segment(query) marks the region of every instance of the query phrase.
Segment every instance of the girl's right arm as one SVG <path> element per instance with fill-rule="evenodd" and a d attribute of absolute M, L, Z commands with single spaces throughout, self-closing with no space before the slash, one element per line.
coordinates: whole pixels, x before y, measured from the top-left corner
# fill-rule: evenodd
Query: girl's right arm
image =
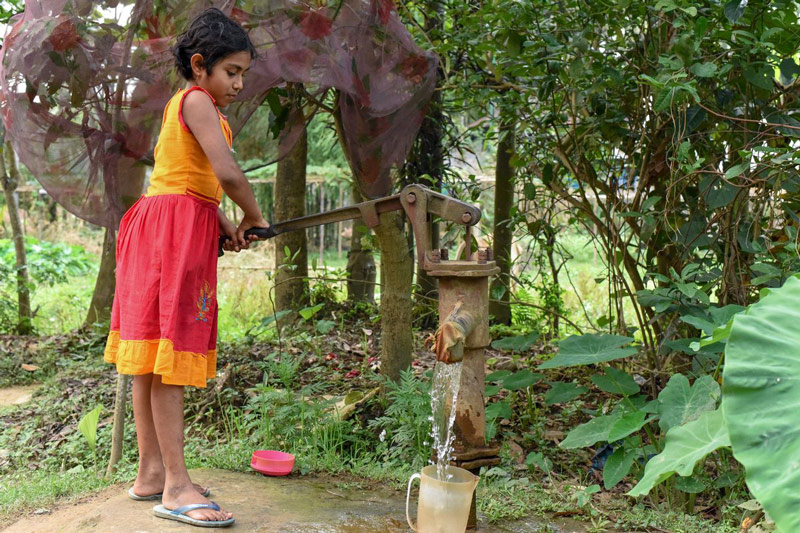
<path fill-rule="evenodd" d="M 244 232 L 253 227 L 269 227 L 268 222 L 263 217 L 250 185 L 241 169 L 235 160 L 219 125 L 219 118 L 215 106 L 207 95 L 199 91 L 191 91 L 184 99 L 182 111 L 183 120 L 203 149 L 223 190 L 244 212 L 244 217 L 237 230 L 239 245 L 244 248 L 248 248 L 248 242 L 244 237 Z M 254 235 L 250 240 L 257 240 Z"/>

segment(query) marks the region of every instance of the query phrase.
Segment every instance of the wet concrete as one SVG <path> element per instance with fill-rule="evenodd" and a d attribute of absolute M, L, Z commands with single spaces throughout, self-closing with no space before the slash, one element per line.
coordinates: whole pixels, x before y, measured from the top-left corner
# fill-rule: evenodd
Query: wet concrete
<path fill-rule="evenodd" d="M 33 393 L 42 386 L 38 384 L 22 386 L 16 386 L 0 388 L 0 408 L 21 405 L 29 402 L 32 398 Z"/>
<path fill-rule="evenodd" d="M 268 533 L 277 532 L 330 533 L 381 533 L 410 531 L 405 520 L 405 493 L 377 485 L 339 482 L 334 478 L 292 477 L 275 478 L 218 470 L 194 470 L 192 474 L 193 481 L 212 488 L 211 499 L 235 514 L 236 524 L 229 531 Z M 126 496 L 127 487 L 115 486 L 79 501 L 50 510 L 39 510 L 39 514 L 26 517 L 5 529 L 1 533 L 150 533 L 203 531 L 188 525 L 157 518 L 150 511 L 157 502 L 134 502 Z M 533 518 L 496 525 L 481 525 L 480 532 L 545 533 L 584 533 L 588 530 L 580 523 L 568 520 L 545 522 Z"/>

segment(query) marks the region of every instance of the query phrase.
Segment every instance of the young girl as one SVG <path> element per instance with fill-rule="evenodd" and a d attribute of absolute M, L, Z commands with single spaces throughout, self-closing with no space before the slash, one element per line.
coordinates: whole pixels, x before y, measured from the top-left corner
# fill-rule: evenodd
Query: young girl
<path fill-rule="evenodd" d="M 244 29 L 217 9 L 209 9 L 195 19 L 173 49 L 177 68 L 188 83 L 167 102 L 155 154 L 155 164 L 146 194 L 125 214 L 120 225 L 117 248 L 116 289 L 105 361 L 115 363 L 119 373 L 133 375 L 133 404 L 140 461 L 136 480 L 128 495 L 135 500 L 162 500 L 153 510 L 157 516 L 209 527 L 229 526 L 234 522 L 233 516 L 206 498 L 210 491 L 191 483 L 184 460 L 184 386 L 205 387 L 207 379 L 215 377 L 217 320 L 216 277 L 218 235 L 229 236 L 225 249 L 238 251 L 249 246 L 243 232 L 253 227 L 267 227 L 248 181 L 232 156 L 232 133 L 225 117 L 216 108 L 228 106 L 242 89 L 244 76 L 256 52 Z M 245 213 L 237 229 L 218 207 L 223 190 Z"/>

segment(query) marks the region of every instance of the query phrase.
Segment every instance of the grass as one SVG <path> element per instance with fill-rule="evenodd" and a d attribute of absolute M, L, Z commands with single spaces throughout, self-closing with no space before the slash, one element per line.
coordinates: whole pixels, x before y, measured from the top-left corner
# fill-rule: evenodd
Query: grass
<path fill-rule="evenodd" d="M 95 283 L 94 273 L 89 275 L 71 277 L 68 282 L 51 286 L 40 286 L 33 292 L 32 307 L 36 312 L 33 323 L 36 332 L 42 335 L 53 335 L 66 333 L 79 327 L 83 324 L 86 314 L 85 310 L 89 308 Z"/>
<path fill-rule="evenodd" d="M 48 507 L 68 501 L 72 498 L 85 495 L 102 489 L 114 483 L 103 479 L 101 469 L 97 468 L 91 468 L 78 472 L 58 472 L 37 470 L 17 473 L 13 475 L 4 475 L 0 482 L 0 523 L 11 524 L 24 513 Z"/>

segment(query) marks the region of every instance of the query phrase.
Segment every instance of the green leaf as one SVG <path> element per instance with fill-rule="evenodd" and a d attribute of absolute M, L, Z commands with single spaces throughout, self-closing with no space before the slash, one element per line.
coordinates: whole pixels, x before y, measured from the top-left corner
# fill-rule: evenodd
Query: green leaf
<path fill-rule="evenodd" d="M 780 72 L 785 81 L 787 85 L 791 83 L 796 75 L 800 75 L 800 65 L 792 58 L 787 57 L 781 61 L 780 66 Z"/>
<path fill-rule="evenodd" d="M 610 442 L 616 442 L 641 429 L 645 424 L 646 413 L 643 411 L 636 411 L 623 415 L 614 425 L 609 432 L 607 439 Z"/>
<path fill-rule="evenodd" d="M 544 375 L 536 373 L 532 373 L 530 370 L 524 369 L 506 377 L 502 382 L 503 387 L 509 390 L 520 390 L 529 387 L 543 379 Z"/>
<path fill-rule="evenodd" d="M 82 417 L 78 425 L 78 429 L 86 439 L 89 447 L 94 453 L 96 446 L 97 428 L 100 414 L 102 410 L 102 406 L 98 405 L 91 411 Z"/>
<path fill-rule="evenodd" d="M 587 391 L 585 387 L 579 386 L 575 383 L 555 382 L 547 382 L 552 386 L 545 394 L 546 405 L 550 406 L 551 405 L 569 402 Z"/>
<path fill-rule="evenodd" d="M 696 63 L 690 67 L 690 72 L 698 77 L 713 77 L 717 70 L 717 66 L 712 62 L 706 62 L 704 63 Z"/>
<path fill-rule="evenodd" d="M 554 358 L 540 365 L 538 369 L 545 369 L 601 363 L 634 355 L 638 350 L 633 347 L 622 348 L 622 345 L 629 344 L 634 338 L 607 334 L 586 334 L 578 336 L 571 336 L 559 343 L 559 352 Z"/>
<path fill-rule="evenodd" d="M 669 12 L 674 10 L 678 8 L 678 6 L 675 2 L 675 0 L 659 0 L 654 7 L 656 10 L 660 10 L 665 12 Z"/>
<path fill-rule="evenodd" d="M 622 416 L 622 412 L 617 412 L 610 415 L 600 416 L 596 417 L 585 423 L 578 426 L 570 431 L 566 437 L 559 445 L 563 449 L 581 448 L 591 446 L 598 442 L 604 442 L 608 441 L 608 435 L 614 425 Z"/>
<path fill-rule="evenodd" d="M 627 494 L 631 496 L 639 496 L 648 494 L 653 487 L 676 473 L 683 476 L 691 475 L 697 463 L 703 459 L 710 453 L 724 446 L 731 446 L 727 428 L 720 409 L 704 412 L 698 419 L 681 426 L 673 428 L 667 434 L 663 451 L 648 461 L 642 479 Z"/>
<path fill-rule="evenodd" d="M 714 320 L 714 323 L 718 326 L 723 326 L 729 323 L 732 317 L 745 309 L 745 307 L 734 304 L 730 304 L 723 307 L 710 307 L 708 310 Z"/>
<path fill-rule="evenodd" d="M 741 189 L 723 180 L 713 176 L 709 176 L 701 180 L 699 185 L 708 209 L 713 209 L 728 206 L 736 197 Z M 735 169 L 728 169 L 732 171 Z"/>
<path fill-rule="evenodd" d="M 641 211 L 645 212 L 655 205 L 661 200 L 661 196 L 655 195 L 649 197 L 642 203 L 641 207 Z"/>
<path fill-rule="evenodd" d="M 264 318 L 261 322 L 260 327 L 263 328 L 268 326 L 274 322 L 278 321 L 285 316 L 286 316 L 292 312 L 291 310 L 283 310 L 275 313 Z"/>
<path fill-rule="evenodd" d="M 741 163 L 730 168 L 726 171 L 724 175 L 725 179 L 730 180 L 742 174 L 745 170 L 749 169 L 750 165 L 750 160 L 745 162 Z"/>
<path fill-rule="evenodd" d="M 598 388 L 608 393 L 626 396 L 630 396 L 636 394 L 640 391 L 640 387 L 630 375 L 625 372 L 612 367 L 607 367 L 604 375 L 593 375 L 590 379 Z"/>
<path fill-rule="evenodd" d="M 765 90 L 770 91 L 774 88 L 774 71 L 772 67 L 765 63 L 763 64 L 748 64 L 744 69 L 743 74 L 746 80 L 754 86 Z"/>
<path fill-rule="evenodd" d="M 728 340 L 733 321 L 733 318 L 728 323 L 715 329 L 710 337 L 702 339 L 699 343 L 691 343 L 691 349 L 698 351 L 702 348 L 718 342 L 726 341 Z"/>
<path fill-rule="evenodd" d="M 492 348 L 509 351 L 518 352 L 524 352 L 530 349 L 535 343 L 539 336 L 539 332 L 533 332 L 526 336 L 507 337 L 493 341 L 491 344 Z"/>
<path fill-rule="evenodd" d="M 499 382 L 508 376 L 512 374 L 512 372 L 508 370 L 499 370 L 488 374 L 485 378 L 485 382 Z"/>
<path fill-rule="evenodd" d="M 506 400 L 492 403 L 487 406 L 485 412 L 487 420 L 493 420 L 499 418 L 510 419 L 513 415 L 510 403 Z"/>
<path fill-rule="evenodd" d="M 725 351 L 722 410 L 729 429 L 734 457 L 746 468 L 746 483 L 754 497 L 758 499 L 781 531 L 800 531 L 800 515 L 798 511 L 797 488 L 800 484 L 800 471 L 796 464 L 800 451 L 797 416 L 800 403 L 800 359 L 797 354 L 800 343 L 800 279 L 795 275 L 788 278 L 782 287 L 771 291 L 734 318 Z"/>
<path fill-rule="evenodd" d="M 336 325 L 335 321 L 325 320 L 318 320 L 316 323 L 316 328 L 318 332 L 322 334 L 326 334 L 332 330 Z"/>
<path fill-rule="evenodd" d="M 731 23 L 736 23 L 741 17 L 747 4 L 747 0 L 731 0 L 725 4 L 723 10 L 726 17 Z"/>
<path fill-rule="evenodd" d="M 614 452 L 608 458 L 603 469 L 603 480 L 605 489 L 608 490 L 615 486 L 629 473 L 635 459 L 636 451 L 626 451 L 625 448 L 620 446 L 614 450 Z"/>
<path fill-rule="evenodd" d="M 666 111 L 670 108 L 677 93 L 677 88 L 673 87 L 666 87 L 660 90 L 659 90 L 655 97 L 654 104 L 654 110 L 657 112 L 662 112 Z"/>
<path fill-rule="evenodd" d="M 658 396 L 660 417 L 659 426 L 665 433 L 674 427 L 679 426 L 697 419 L 704 412 L 714 410 L 720 395 L 719 385 L 715 382 L 712 376 L 706 375 L 695 380 L 694 384 L 690 386 L 688 378 L 681 374 L 676 374 L 671 377 L 666 386 Z"/>
<path fill-rule="evenodd" d="M 683 492 L 693 494 L 697 494 L 702 492 L 705 490 L 705 486 L 703 482 L 692 476 L 687 477 L 679 476 L 676 481 L 675 485 L 677 489 Z"/>
<path fill-rule="evenodd" d="M 691 315 L 685 315 L 680 317 L 680 320 L 697 328 L 701 330 L 704 334 L 709 335 L 715 330 L 717 326 L 712 322 L 704 318 Z"/>
<path fill-rule="evenodd" d="M 496 385 L 487 385 L 485 388 L 485 398 L 488 398 L 497 394 L 501 389 L 501 387 Z"/>
<path fill-rule="evenodd" d="M 538 467 L 546 473 L 551 473 L 553 464 L 549 458 L 543 456 L 542 452 L 530 452 L 526 458 L 525 463 L 529 468 Z"/>
<path fill-rule="evenodd" d="M 314 316 L 318 312 L 325 306 L 321 303 L 311 307 L 307 307 L 300 310 L 299 311 L 300 316 L 305 320 L 307 320 Z"/>
<path fill-rule="evenodd" d="M 583 507 L 587 505 L 591 500 L 591 496 L 601 490 L 598 484 L 593 484 L 585 489 L 577 492 L 575 495 L 577 502 L 576 502 L 579 507 Z"/>

